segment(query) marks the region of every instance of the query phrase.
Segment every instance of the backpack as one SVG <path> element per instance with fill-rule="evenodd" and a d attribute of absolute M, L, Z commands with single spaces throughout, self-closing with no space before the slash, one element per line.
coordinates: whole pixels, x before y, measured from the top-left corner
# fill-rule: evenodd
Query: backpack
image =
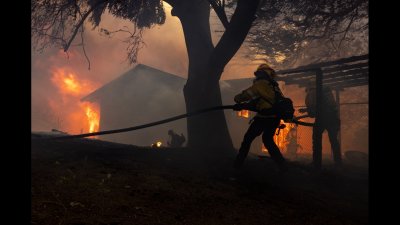
<path fill-rule="evenodd" d="M 293 119 L 295 110 L 294 111 L 293 103 L 291 99 L 283 96 L 277 98 L 276 102 L 273 106 L 277 115 L 286 122 L 287 122 Z"/>
<path fill-rule="evenodd" d="M 264 99 L 272 105 L 272 113 L 277 115 L 280 118 L 287 122 L 293 119 L 295 110 L 293 106 L 293 101 L 289 98 L 285 97 L 281 91 L 277 82 L 268 77 L 267 76 L 267 80 L 269 80 L 272 85 L 273 85 L 275 94 L 275 102 L 273 105 L 269 100 L 265 99 Z"/>

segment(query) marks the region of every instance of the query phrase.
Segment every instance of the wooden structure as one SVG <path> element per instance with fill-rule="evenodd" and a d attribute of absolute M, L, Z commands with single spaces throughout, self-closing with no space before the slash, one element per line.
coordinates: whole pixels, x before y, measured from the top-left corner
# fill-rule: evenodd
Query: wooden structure
<path fill-rule="evenodd" d="M 316 95 L 316 117 L 315 121 L 321 121 L 321 113 L 323 105 L 322 99 L 323 87 L 329 87 L 335 91 L 337 105 L 340 113 L 340 91 L 347 87 L 352 87 L 368 85 L 369 67 L 368 59 L 369 59 L 368 53 L 367 55 L 355 56 L 334 61 L 308 65 L 292 69 L 277 71 L 278 76 L 277 81 L 284 81 L 286 85 L 295 84 L 304 87 L 308 85 L 312 79 L 315 79 Z M 318 151 L 321 152 L 322 146 L 316 146 Z M 341 139 L 340 131 L 339 133 L 339 144 Z M 322 139 L 322 136 L 316 138 Z M 320 124 L 316 123 L 316 127 Z"/>
<path fill-rule="evenodd" d="M 316 82 L 317 88 L 319 83 L 321 80 L 324 86 L 328 86 L 335 90 L 342 90 L 347 87 L 353 87 L 357 86 L 368 85 L 368 72 L 369 68 L 368 63 L 368 53 L 367 55 L 348 57 L 350 58 L 345 58 L 334 61 L 320 63 L 303 66 L 297 68 L 285 70 L 277 71 L 278 75 L 277 81 L 283 81 L 287 84 L 296 84 L 303 87 L 309 82 L 310 78 L 316 77 Z"/>

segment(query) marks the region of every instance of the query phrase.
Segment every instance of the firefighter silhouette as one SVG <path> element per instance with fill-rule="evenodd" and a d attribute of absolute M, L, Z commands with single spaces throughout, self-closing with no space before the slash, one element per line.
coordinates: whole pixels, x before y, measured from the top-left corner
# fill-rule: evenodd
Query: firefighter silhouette
<path fill-rule="evenodd" d="M 272 118 L 267 114 L 261 113 L 257 113 L 245 134 L 238 153 L 234 162 L 234 168 L 238 169 L 241 168 L 248 153 L 252 142 L 258 136 L 262 135 L 263 143 L 272 158 L 276 163 L 281 172 L 286 172 L 287 168 L 285 160 L 273 139 L 276 130 L 280 124 L 280 118 Z M 256 77 L 252 86 L 244 90 L 234 97 L 234 101 L 239 105 L 244 103 L 251 102 L 249 105 L 254 105 L 254 106 L 258 112 L 272 112 L 273 103 L 276 101 L 275 92 L 281 92 L 277 83 L 274 79 L 276 75 L 275 71 L 268 65 L 264 63 L 259 66 L 254 74 Z M 234 110 L 238 110 L 242 107 L 234 108 Z"/>
<path fill-rule="evenodd" d="M 172 147 L 182 147 L 184 142 L 186 141 L 186 140 L 185 136 L 181 133 L 181 135 L 179 135 L 176 133 L 171 129 L 168 132 L 169 137 L 170 135 L 170 141 L 167 141 L 167 146 Z"/>
<path fill-rule="evenodd" d="M 337 104 L 333 95 L 332 90 L 328 87 L 324 85 L 322 96 L 322 103 L 323 105 L 321 113 L 320 121 L 314 121 L 320 125 L 318 126 L 313 126 L 313 163 L 316 168 L 321 168 L 322 160 L 322 133 L 327 130 L 332 151 L 334 162 L 336 166 L 340 166 L 342 164 L 341 149 L 338 136 L 340 129 L 340 121 Z M 316 114 L 316 94 L 315 81 L 313 78 L 310 83 L 306 89 L 306 94 L 305 103 L 307 108 L 299 109 L 299 113 L 303 113 L 307 112 L 310 117 L 314 118 Z"/>

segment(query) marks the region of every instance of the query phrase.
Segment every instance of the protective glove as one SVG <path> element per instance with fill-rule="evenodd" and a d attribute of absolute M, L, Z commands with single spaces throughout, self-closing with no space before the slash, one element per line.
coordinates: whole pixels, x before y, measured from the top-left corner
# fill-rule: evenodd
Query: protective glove
<path fill-rule="evenodd" d="M 236 111 L 241 111 L 243 109 L 243 105 L 239 103 L 238 103 L 234 105 L 233 106 L 233 110 Z"/>

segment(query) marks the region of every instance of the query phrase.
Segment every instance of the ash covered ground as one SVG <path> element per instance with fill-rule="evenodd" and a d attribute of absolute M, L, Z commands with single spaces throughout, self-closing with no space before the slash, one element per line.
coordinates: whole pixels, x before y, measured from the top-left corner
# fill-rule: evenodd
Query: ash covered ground
<path fill-rule="evenodd" d="M 328 165 L 321 171 L 317 172 L 305 163 L 297 161 L 289 162 L 289 171 L 283 175 L 278 172 L 273 162 L 266 158 L 249 157 L 240 173 L 232 168 L 233 156 L 206 155 L 199 151 L 183 148 L 178 149 L 141 147 L 87 139 L 61 140 L 48 140 L 46 135 L 32 134 L 32 146 L 31 150 L 32 164 L 32 211 L 31 224 L 50 225 L 60 224 L 67 225 L 82 225 L 97 224 L 102 225 L 155 224 L 200 225 L 227 224 L 232 225 L 265 224 L 278 225 L 315 224 L 319 225 L 340 224 L 368 224 L 368 169 L 366 165 L 353 165 L 346 161 L 343 169 L 337 170 Z"/>

